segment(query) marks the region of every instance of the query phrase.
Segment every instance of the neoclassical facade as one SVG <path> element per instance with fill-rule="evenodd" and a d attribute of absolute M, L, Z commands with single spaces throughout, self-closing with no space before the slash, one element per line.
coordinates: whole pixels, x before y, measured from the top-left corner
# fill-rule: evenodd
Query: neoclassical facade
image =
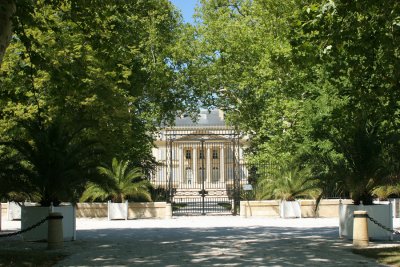
<path fill-rule="evenodd" d="M 172 200 L 202 198 L 207 200 L 212 198 L 220 200 L 224 198 L 233 199 L 235 194 L 240 188 L 242 184 L 247 183 L 247 170 L 243 160 L 243 149 L 246 145 L 246 140 L 232 127 L 226 125 L 222 111 L 215 109 L 210 112 L 206 110 L 201 111 L 198 119 L 195 123 L 188 117 L 176 118 L 175 126 L 165 128 L 160 131 L 153 150 L 153 154 L 159 164 L 157 170 L 151 179 L 154 185 L 168 189 Z"/>

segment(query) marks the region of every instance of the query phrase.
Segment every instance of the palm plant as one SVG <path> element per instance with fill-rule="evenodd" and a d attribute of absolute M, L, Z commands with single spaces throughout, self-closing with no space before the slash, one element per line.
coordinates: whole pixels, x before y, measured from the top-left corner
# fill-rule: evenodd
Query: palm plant
<path fill-rule="evenodd" d="M 378 198 L 380 200 L 387 200 L 392 195 L 399 195 L 400 193 L 400 186 L 399 184 L 397 185 L 387 185 L 376 187 L 372 192 L 372 194 Z"/>
<path fill-rule="evenodd" d="M 256 185 L 256 199 L 278 199 L 292 201 L 299 197 L 316 197 L 321 193 L 318 184 L 318 180 L 311 176 L 309 169 L 305 168 L 301 169 L 293 164 L 282 164 L 281 166 L 270 170 L 260 177 Z"/>
<path fill-rule="evenodd" d="M 11 140 L 0 143 L 5 147 L 5 151 L 15 154 L 12 158 L 7 159 L 9 170 L 14 169 L 18 171 L 13 174 L 15 179 L 9 183 L 14 192 L 30 195 L 33 201 L 38 201 L 42 206 L 57 205 L 62 201 L 75 202 L 83 190 L 86 183 L 89 180 L 95 181 L 95 169 L 98 158 L 97 157 L 101 151 L 98 142 L 91 140 L 84 135 L 85 126 L 77 129 L 68 128 L 61 119 L 55 119 L 46 125 L 36 121 L 22 124 L 23 134 L 13 137 Z M 7 178 L 2 180 L 7 183 Z"/>
<path fill-rule="evenodd" d="M 97 184 L 89 182 L 80 200 L 81 201 L 92 200 L 90 201 L 111 199 L 115 202 L 122 202 L 129 198 L 140 198 L 151 201 L 150 189 L 151 185 L 149 181 L 142 178 L 143 174 L 140 167 L 129 168 L 130 162 L 122 160 L 120 161 L 113 157 L 111 168 L 101 166 L 97 168 L 98 172 L 104 177 L 106 178 L 102 184 Z"/>

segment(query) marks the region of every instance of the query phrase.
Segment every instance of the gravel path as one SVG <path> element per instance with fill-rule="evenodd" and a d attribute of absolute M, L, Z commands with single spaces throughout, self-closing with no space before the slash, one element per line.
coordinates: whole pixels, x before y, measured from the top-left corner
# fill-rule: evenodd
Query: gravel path
<path fill-rule="evenodd" d="M 352 253 L 351 242 L 338 239 L 338 219 L 292 219 L 244 218 L 229 216 L 207 216 L 203 217 L 175 217 L 169 220 L 145 220 L 111 221 L 99 219 L 77 219 L 77 241 L 64 243 L 64 251 L 70 255 L 55 266 L 194 266 L 348 266 L 381 266 L 374 261 Z M 18 227 L 17 222 L 3 222 L 3 229 L 13 229 Z M 8 242 L 8 245 L 17 245 L 22 242 L 15 239 Z M 0 240 L 0 245 L 5 245 L 4 241 Z M 391 243 L 399 244 L 399 240 Z M 394 226 L 399 226 L 397 220 Z"/>

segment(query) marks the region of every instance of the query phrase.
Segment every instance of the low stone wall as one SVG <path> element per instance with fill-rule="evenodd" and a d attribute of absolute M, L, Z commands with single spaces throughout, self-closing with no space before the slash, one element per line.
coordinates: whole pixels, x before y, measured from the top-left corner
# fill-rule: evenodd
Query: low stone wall
<path fill-rule="evenodd" d="M 316 212 L 315 213 L 316 201 L 314 200 L 300 200 L 301 211 L 301 215 L 303 218 L 318 217 L 324 218 L 337 217 L 339 216 L 339 199 L 322 199 L 320 203 Z M 280 217 L 279 208 L 280 200 L 265 200 L 263 201 L 240 201 L 240 215 L 243 217 Z M 341 200 L 343 204 L 352 204 L 352 200 Z"/>
<path fill-rule="evenodd" d="M 76 206 L 76 214 L 77 218 L 103 218 L 103 217 L 107 218 L 107 203 L 77 203 Z"/>
<path fill-rule="evenodd" d="M 147 203 L 129 203 L 128 208 L 128 219 L 133 219 L 152 218 L 166 218 L 166 209 L 167 203 L 165 202 L 151 202 Z"/>
<path fill-rule="evenodd" d="M 151 218 L 166 218 L 167 214 L 166 212 L 167 204 L 166 202 L 150 202 L 146 203 L 128 203 L 128 219 Z M 76 216 L 79 218 L 99 218 L 103 217 L 107 218 L 108 210 L 107 203 L 77 203 Z"/>
<path fill-rule="evenodd" d="M 240 216 L 243 217 L 278 217 L 280 216 L 279 211 L 280 213 L 279 206 L 279 201 L 277 200 L 264 200 L 260 201 L 241 201 L 240 204 Z"/>
<path fill-rule="evenodd" d="M 352 200 L 348 199 L 341 200 L 337 199 L 322 199 L 319 204 L 318 207 L 317 211 L 315 212 L 316 205 L 316 201 L 314 200 L 301 200 L 300 203 L 302 215 L 302 217 L 306 218 L 313 217 L 327 218 L 338 217 L 339 215 L 339 205 L 340 201 L 344 204 L 352 204 L 353 202 Z"/>

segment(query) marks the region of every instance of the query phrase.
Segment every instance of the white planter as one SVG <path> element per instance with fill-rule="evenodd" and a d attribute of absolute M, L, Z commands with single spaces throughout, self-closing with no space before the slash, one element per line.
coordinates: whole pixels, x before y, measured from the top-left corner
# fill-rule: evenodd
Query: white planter
<path fill-rule="evenodd" d="M 385 205 L 351 205 L 339 204 L 339 236 L 343 238 L 349 239 L 353 239 L 353 219 L 354 211 L 360 210 L 367 211 L 368 215 L 376 220 L 383 225 L 393 230 L 392 208 L 391 204 Z M 368 228 L 369 238 L 372 240 L 393 240 L 393 235 L 389 232 L 383 229 L 372 222 L 368 218 Z"/>
<path fill-rule="evenodd" d="M 116 220 L 120 219 L 127 220 L 128 216 L 128 201 L 127 201 L 124 203 L 113 203 L 110 201 L 108 201 L 108 220 Z"/>
<path fill-rule="evenodd" d="M 386 205 L 390 203 L 392 204 L 392 214 L 394 218 L 398 218 L 399 216 L 399 199 L 393 198 L 386 201 L 381 201 L 378 199 L 373 201 L 374 204 L 386 204 Z"/>
<path fill-rule="evenodd" d="M 54 212 L 60 212 L 63 216 L 63 235 L 64 241 L 71 241 L 76 240 L 76 224 L 75 207 L 71 205 L 60 205 L 60 206 L 52 208 Z M 21 206 L 21 228 L 22 230 L 27 228 L 38 222 L 49 215 L 50 207 L 32 206 Z M 23 239 L 26 241 L 38 241 L 47 240 L 48 229 L 48 225 L 47 221 L 39 226 L 29 231 L 22 234 Z"/>
<path fill-rule="evenodd" d="M 8 219 L 9 221 L 16 220 L 20 220 L 21 218 L 21 204 L 17 203 L 19 202 L 15 202 L 11 201 L 13 202 L 8 202 L 8 207 L 7 211 Z"/>
<path fill-rule="evenodd" d="M 13 202 L 12 200 L 12 202 L 8 202 L 8 206 L 7 211 L 8 219 L 9 221 L 16 220 L 21 220 L 21 207 L 24 206 L 37 206 L 37 203 L 31 202 L 23 202 L 22 204 L 17 202 Z"/>
<path fill-rule="evenodd" d="M 301 210 L 299 201 L 281 201 L 280 204 L 280 217 L 283 218 L 301 218 Z"/>

